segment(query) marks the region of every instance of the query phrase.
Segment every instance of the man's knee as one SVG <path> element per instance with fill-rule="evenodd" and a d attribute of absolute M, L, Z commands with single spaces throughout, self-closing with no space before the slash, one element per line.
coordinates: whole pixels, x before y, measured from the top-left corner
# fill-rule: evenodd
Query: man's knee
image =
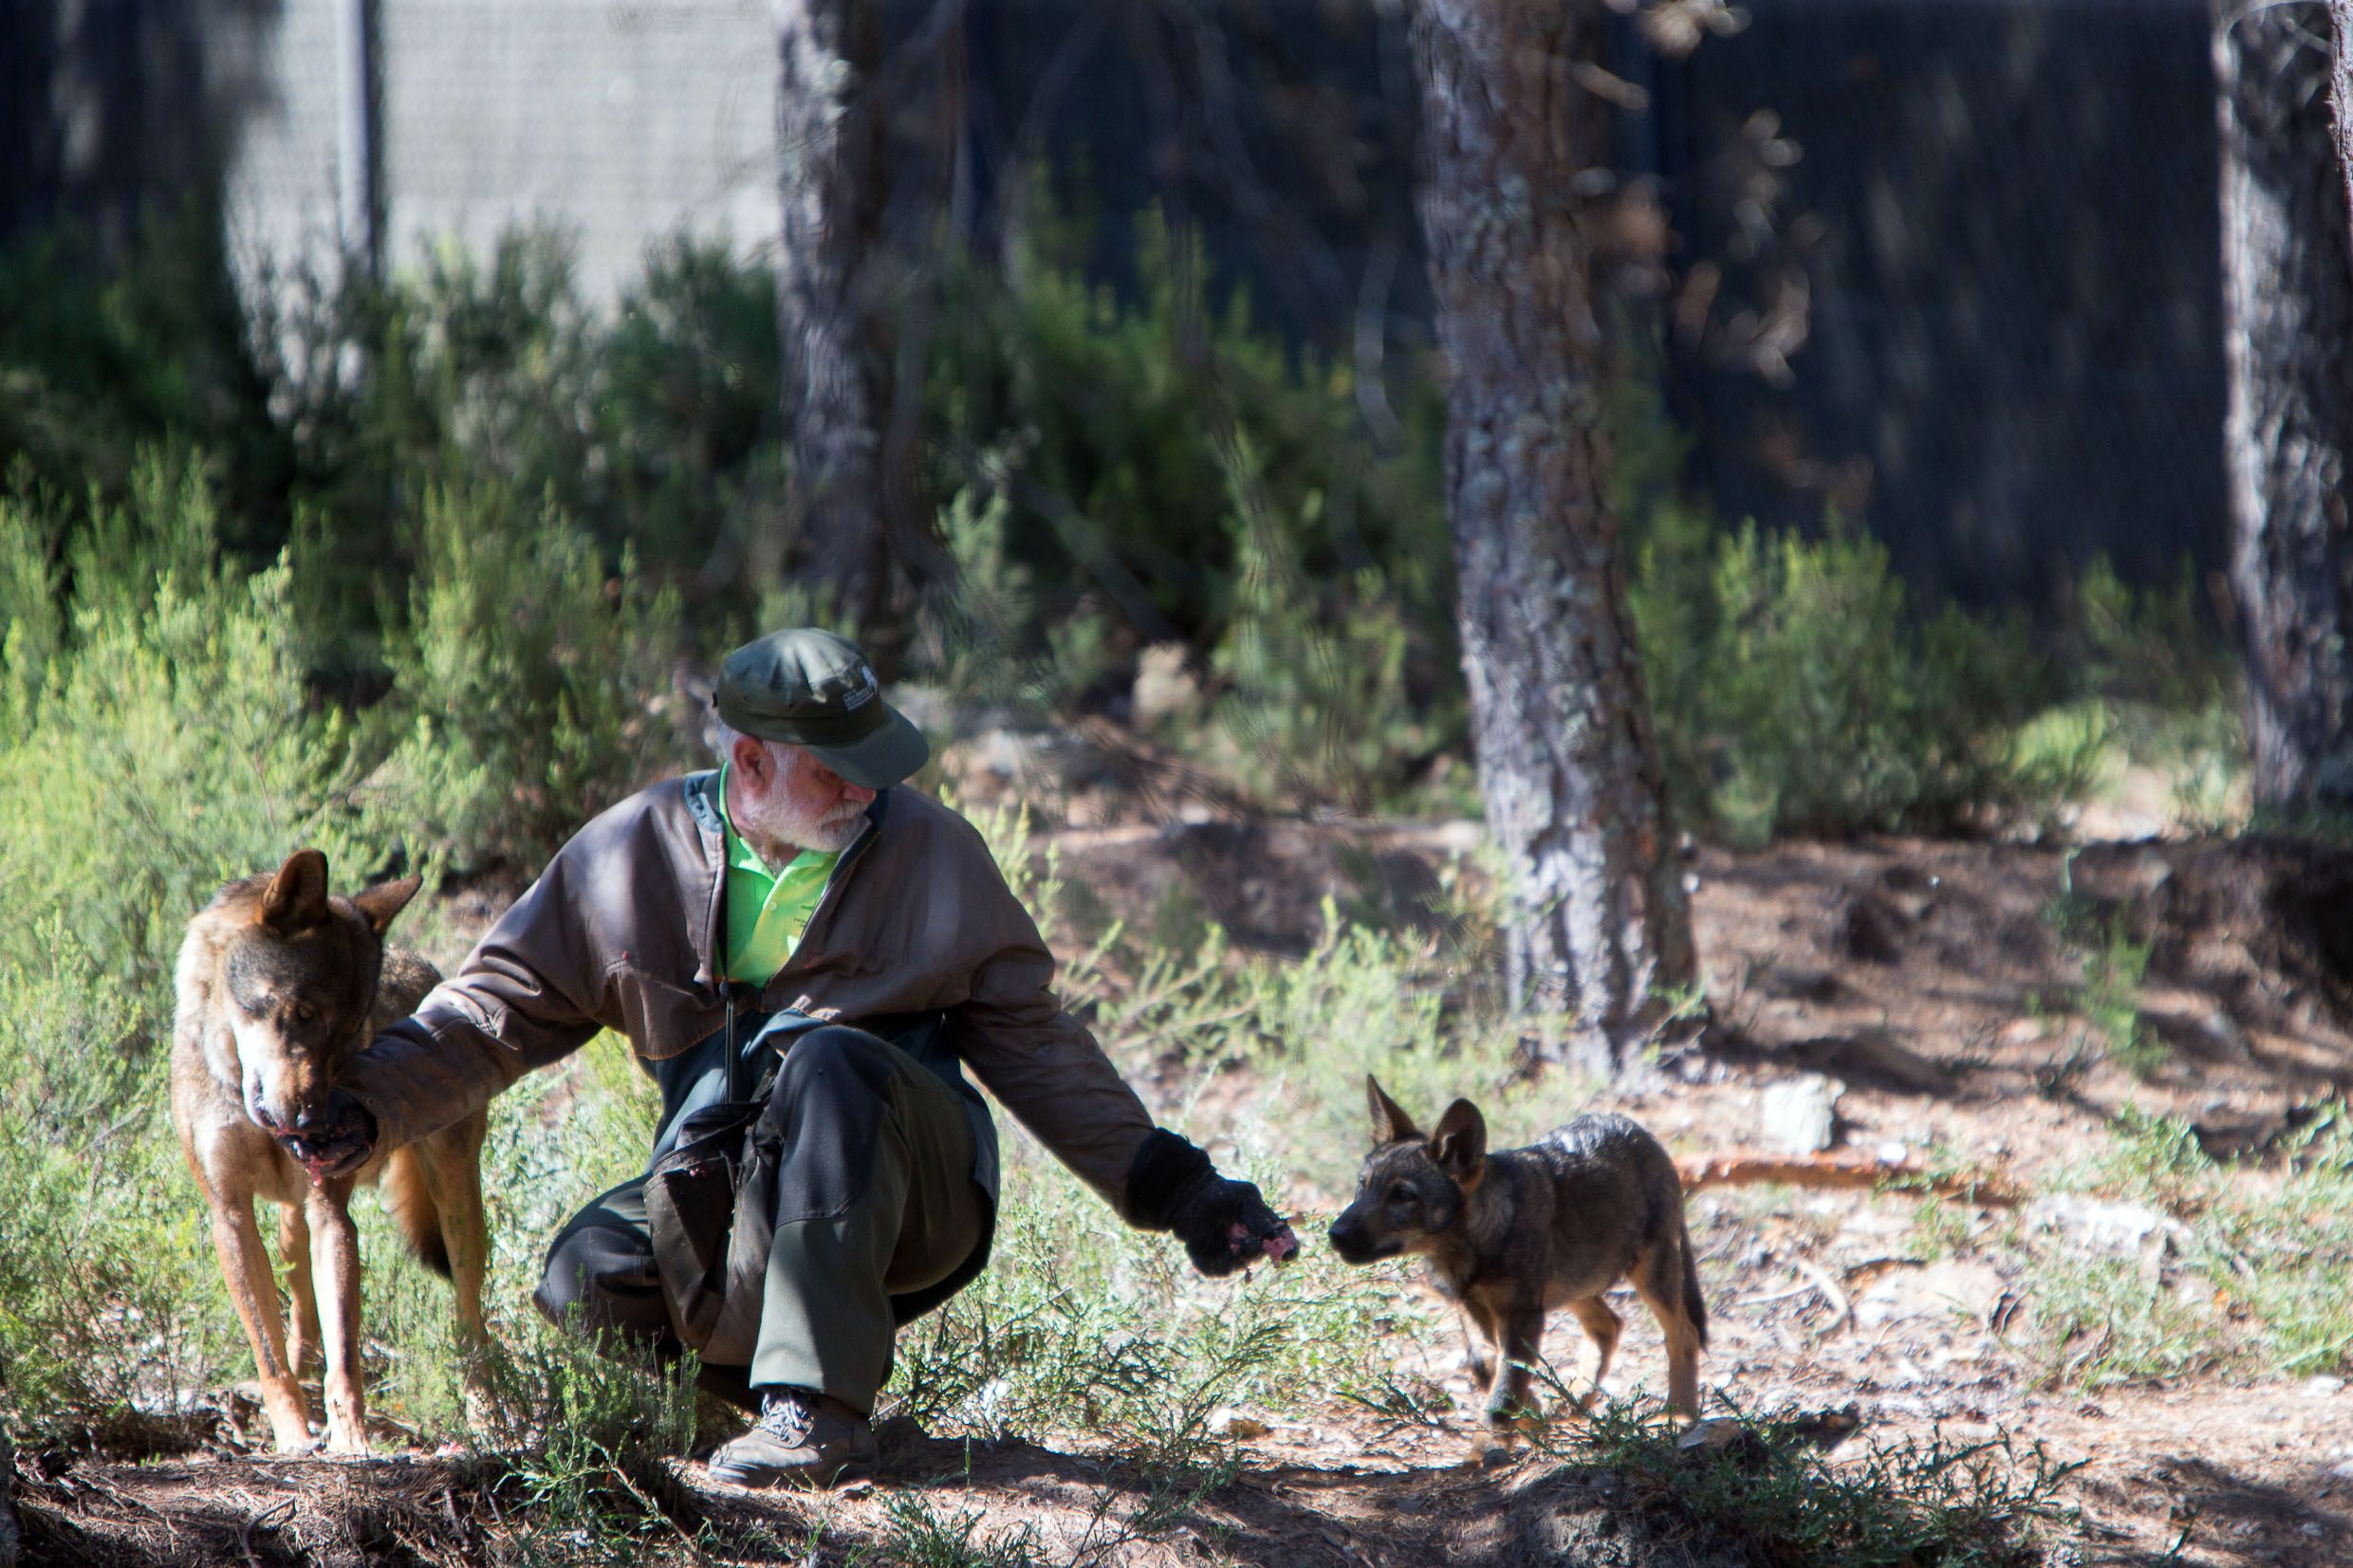
<path fill-rule="evenodd" d="M 813 1030 L 794 1042 L 784 1055 L 771 1097 L 800 1101 L 814 1099 L 831 1100 L 885 1096 L 896 1066 L 891 1046 L 877 1036 L 848 1026 L 831 1025 Z"/>
<path fill-rule="evenodd" d="M 587 1327 L 596 1294 L 589 1281 L 597 1248 L 586 1240 L 586 1232 L 575 1231 L 560 1236 L 551 1246 L 533 1301 L 544 1316 L 557 1327 Z"/>
<path fill-rule="evenodd" d="M 616 1333 L 633 1339 L 658 1340 L 670 1334 L 670 1323 L 649 1247 L 637 1233 L 586 1225 L 559 1236 L 551 1246 L 533 1301 L 553 1325 L 589 1336 Z"/>

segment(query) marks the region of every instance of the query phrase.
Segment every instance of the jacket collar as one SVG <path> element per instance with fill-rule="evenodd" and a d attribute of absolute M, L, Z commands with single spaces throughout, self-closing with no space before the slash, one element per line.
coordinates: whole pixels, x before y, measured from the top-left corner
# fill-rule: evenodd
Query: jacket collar
<path fill-rule="evenodd" d="M 719 934 L 724 914 L 726 854 L 724 820 L 719 803 L 720 770 L 714 768 L 693 773 L 683 780 L 683 793 L 689 814 L 695 826 L 703 859 L 699 875 L 708 879 L 708 891 L 693 938 L 697 957 L 696 984 L 717 984 L 720 978 Z M 886 820 L 896 785 L 880 792 L 865 811 L 865 825 L 856 839 L 843 851 L 829 881 L 838 881 L 879 835 Z"/>

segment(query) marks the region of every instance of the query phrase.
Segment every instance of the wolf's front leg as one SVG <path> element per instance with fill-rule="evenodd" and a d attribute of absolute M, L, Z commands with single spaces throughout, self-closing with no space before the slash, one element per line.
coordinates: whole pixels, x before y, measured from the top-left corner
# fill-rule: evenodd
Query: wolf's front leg
<path fill-rule="evenodd" d="M 310 1188 L 305 1204 L 312 1239 L 312 1263 L 319 1301 L 325 1365 L 324 1387 L 327 1421 L 326 1447 L 330 1452 L 358 1455 L 367 1453 L 360 1353 L 360 1263 L 357 1230 L 347 1206 L 352 1184 L 346 1179 Z"/>
<path fill-rule="evenodd" d="M 1498 1313 L 1497 1367 L 1484 1412 L 1491 1429 L 1529 1433 L 1542 1424 L 1531 1393 L 1531 1370 L 1541 1356 L 1544 1318 L 1541 1303 L 1515 1303 Z"/>
<path fill-rule="evenodd" d="M 1492 1319 L 1481 1308 L 1467 1301 L 1458 1304 L 1459 1316 L 1466 1341 L 1466 1367 L 1474 1385 L 1484 1393 L 1491 1389 L 1496 1372 L 1498 1331 Z"/>
<path fill-rule="evenodd" d="M 275 1281 L 249 1199 L 225 1200 L 207 1182 L 212 1233 L 224 1279 L 250 1345 L 275 1446 L 280 1452 L 308 1452 L 315 1447 L 310 1435 L 306 1402 L 288 1358 Z"/>

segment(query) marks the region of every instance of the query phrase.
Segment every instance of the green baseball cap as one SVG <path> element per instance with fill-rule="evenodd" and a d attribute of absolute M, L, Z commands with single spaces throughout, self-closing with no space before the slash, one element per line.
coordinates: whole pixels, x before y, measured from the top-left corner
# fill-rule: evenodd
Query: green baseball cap
<path fill-rule="evenodd" d="M 817 627 L 776 631 L 734 650 L 724 659 L 713 695 L 719 718 L 742 734 L 803 747 L 848 783 L 879 790 L 901 782 L 926 763 L 930 747 L 918 729 L 882 699 L 878 679 L 862 653 L 850 640 Z"/>

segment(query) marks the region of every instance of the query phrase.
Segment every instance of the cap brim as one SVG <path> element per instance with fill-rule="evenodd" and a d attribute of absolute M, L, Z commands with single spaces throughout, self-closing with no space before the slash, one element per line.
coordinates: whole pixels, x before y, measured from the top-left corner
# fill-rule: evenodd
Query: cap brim
<path fill-rule="evenodd" d="M 860 740 L 843 745 L 819 746 L 797 742 L 845 781 L 858 786 L 880 790 L 902 782 L 923 766 L 930 757 L 930 747 L 921 731 L 895 709 L 885 706 L 885 725 Z"/>

